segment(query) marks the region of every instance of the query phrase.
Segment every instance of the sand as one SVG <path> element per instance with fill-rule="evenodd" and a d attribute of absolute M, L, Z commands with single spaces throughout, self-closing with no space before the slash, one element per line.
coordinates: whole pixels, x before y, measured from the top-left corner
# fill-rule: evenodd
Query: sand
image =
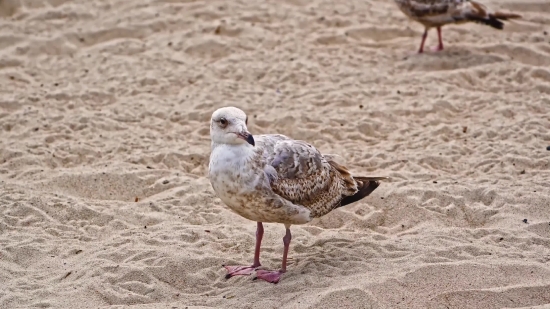
<path fill-rule="evenodd" d="M 234 1 L 120 0 L 1 0 L 0 13 L 0 308 L 538 308 L 550 308 L 550 150 L 550 11 L 547 0 L 484 1 L 488 6 L 519 12 L 525 19 L 507 23 L 504 32 L 476 24 L 444 27 L 445 52 L 416 55 L 423 28 L 400 13 L 392 1 L 262 0 Z M 222 264 L 252 263 L 255 224 L 229 211 L 214 194 L 206 175 L 210 150 L 209 119 L 214 109 L 229 105 L 239 106 L 250 115 L 249 129 L 253 134 L 280 133 L 311 142 L 323 152 L 340 154 L 354 174 L 391 176 L 371 196 L 303 226 L 293 226 L 289 271 L 277 286 L 242 276 L 226 280 Z M 281 266 L 284 226 L 266 223 L 261 262 L 269 269 Z M 436 31 L 430 32 L 427 45 L 436 45 Z"/>

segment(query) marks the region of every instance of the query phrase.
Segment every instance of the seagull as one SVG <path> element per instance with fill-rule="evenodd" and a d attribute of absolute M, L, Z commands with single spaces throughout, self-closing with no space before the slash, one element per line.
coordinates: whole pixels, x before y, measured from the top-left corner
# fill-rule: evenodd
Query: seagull
<path fill-rule="evenodd" d="M 479 2 L 468 0 L 394 0 L 401 11 L 410 18 L 424 25 L 425 29 L 418 53 L 422 53 L 429 28 L 437 27 L 439 44 L 436 49 L 438 51 L 443 50 L 443 45 L 441 33 L 441 27 L 448 24 L 460 24 L 470 22 L 474 22 L 484 24 L 500 30 L 505 26 L 501 21 L 510 19 L 521 18 L 518 14 L 499 12 L 492 12 Z"/>
<path fill-rule="evenodd" d="M 247 129 L 248 118 L 244 111 L 235 107 L 224 107 L 217 110 L 212 114 L 210 126 L 211 150 L 209 165 L 209 179 L 213 189 L 222 202 L 237 214 L 247 219 L 257 222 L 256 241 L 253 264 L 242 266 L 224 266 L 227 271 L 226 279 L 239 275 L 249 275 L 256 271 L 256 279 L 261 279 L 271 283 L 278 283 L 286 269 L 289 246 L 292 238 L 290 229 L 291 225 L 305 224 L 316 218 L 326 215 L 333 210 L 360 200 L 372 193 L 386 177 L 363 177 L 353 176 L 346 168 L 335 161 L 336 155 L 322 154 L 313 146 L 303 141 L 295 140 L 281 134 L 269 134 L 253 136 Z M 287 232 L 283 238 L 284 247 L 281 270 L 270 270 L 260 269 L 260 248 L 264 232 L 263 223 L 283 223 Z"/>

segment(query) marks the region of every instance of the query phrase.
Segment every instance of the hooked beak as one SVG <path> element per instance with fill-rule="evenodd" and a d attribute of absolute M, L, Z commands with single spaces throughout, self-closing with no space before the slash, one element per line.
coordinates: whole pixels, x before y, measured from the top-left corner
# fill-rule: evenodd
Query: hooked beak
<path fill-rule="evenodd" d="M 238 138 L 240 138 L 244 140 L 248 143 L 253 146 L 255 146 L 255 142 L 253 136 L 253 135 L 246 131 L 242 132 L 237 134 Z"/>

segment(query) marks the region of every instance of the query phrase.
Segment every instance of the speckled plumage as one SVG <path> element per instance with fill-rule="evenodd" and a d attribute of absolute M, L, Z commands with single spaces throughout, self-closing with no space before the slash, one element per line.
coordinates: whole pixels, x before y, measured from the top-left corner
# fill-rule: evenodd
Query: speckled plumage
<path fill-rule="evenodd" d="M 487 25 L 497 29 L 503 29 L 504 25 L 501 21 L 522 17 L 517 14 L 492 11 L 482 4 L 478 2 L 470 0 L 394 0 L 401 11 L 410 18 L 424 25 L 425 30 L 419 52 L 423 52 L 423 48 L 427 33 L 430 28 L 436 27 L 438 31 L 439 44 L 438 49 L 442 51 L 443 45 L 441 35 L 441 27 L 448 24 L 460 24 L 470 22 L 474 22 Z"/>
<path fill-rule="evenodd" d="M 309 222 L 313 218 L 320 217 L 339 207 L 343 198 L 356 194 L 358 190 L 358 181 L 354 179 L 346 168 L 322 155 L 316 148 L 306 142 L 292 139 L 283 135 L 272 134 L 254 136 L 256 143 L 255 147 L 245 143 L 235 146 L 213 143 L 209 169 L 209 177 L 214 190 L 226 205 L 240 215 L 251 220 L 262 222 L 274 222 L 290 224 L 301 224 Z M 369 180 L 376 184 L 385 177 L 375 177 Z"/>
<path fill-rule="evenodd" d="M 502 23 L 498 22 L 498 19 L 506 20 L 512 18 L 519 18 L 520 16 L 516 14 L 509 14 L 498 12 L 492 12 L 485 6 L 479 2 L 468 0 L 394 0 L 403 13 L 412 19 L 421 23 L 426 27 L 439 27 L 447 24 L 473 22 L 485 23 L 499 29 L 502 29 Z"/>
<path fill-rule="evenodd" d="M 247 130 L 247 117 L 243 111 L 234 107 L 226 107 L 214 111 L 211 120 L 210 133 L 212 141 L 212 149 L 209 165 L 209 178 L 212 186 L 218 197 L 233 211 L 246 218 L 257 222 L 256 244 L 254 263 L 250 266 L 225 266 L 228 272 L 226 278 L 238 275 L 249 275 L 260 266 L 260 248 L 263 235 L 263 222 L 285 223 L 286 234 L 283 240 L 284 246 L 282 269 L 278 271 L 257 270 L 257 277 L 276 284 L 285 271 L 288 251 L 291 239 L 290 226 L 294 224 L 303 224 L 327 214 L 337 208 L 357 201 L 367 196 L 379 186 L 379 181 L 387 177 L 353 177 L 344 166 L 335 162 L 334 156 L 321 154 L 315 147 L 303 141 L 295 140 L 283 135 L 271 134 L 252 136 Z"/>

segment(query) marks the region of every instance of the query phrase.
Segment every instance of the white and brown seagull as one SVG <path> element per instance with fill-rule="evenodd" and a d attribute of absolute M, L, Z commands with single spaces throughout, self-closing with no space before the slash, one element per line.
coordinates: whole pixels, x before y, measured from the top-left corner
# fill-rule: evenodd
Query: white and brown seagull
<path fill-rule="evenodd" d="M 253 264 L 245 266 L 224 266 L 227 270 L 226 278 L 238 275 L 250 275 L 256 270 L 256 277 L 276 284 L 286 270 L 287 258 L 291 237 L 290 226 L 294 224 L 305 224 L 338 208 L 360 200 L 372 193 L 386 177 L 353 177 L 345 167 L 335 162 L 333 156 L 321 154 L 315 147 L 303 141 L 295 140 L 280 134 L 253 135 L 248 132 L 246 113 L 235 107 L 223 107 L 213 113 L 210 124 L 211 148 L 209 167 L 209 176 L 212 187 L 220 199 L 232 210 L 243 217 L 257 222 L 255 254 Z M 284 248 L 281 270 L 273 271 L 260 269 L 260 248 L 263 235 L 263 222 L 282 223 L 286 228 L 286 234 L 283 238 Z"/>
<path fill-rule="evenodd" d="M 418 52 L 422 53 L 424 48 L 424 44 L 427 37 L 428 30 L 435 27 L 438 32 L 438 39 L 439 43 L 436 50 L 443 50 L 443 45 L 441 31 L 441 27 L 448 24 L 459 24 L 473 22 L 484 24 L 500 30 L 504 27 L 502 20 L 521 18 L 521 16 L 517 14 L 494 11 L 489 10 L 487 7 L 478 2 L 469 0 L 394 0 L 401 11 L 410 18 L 424 25 L 425 29 L 422 38 L 421 44 Z"/>

